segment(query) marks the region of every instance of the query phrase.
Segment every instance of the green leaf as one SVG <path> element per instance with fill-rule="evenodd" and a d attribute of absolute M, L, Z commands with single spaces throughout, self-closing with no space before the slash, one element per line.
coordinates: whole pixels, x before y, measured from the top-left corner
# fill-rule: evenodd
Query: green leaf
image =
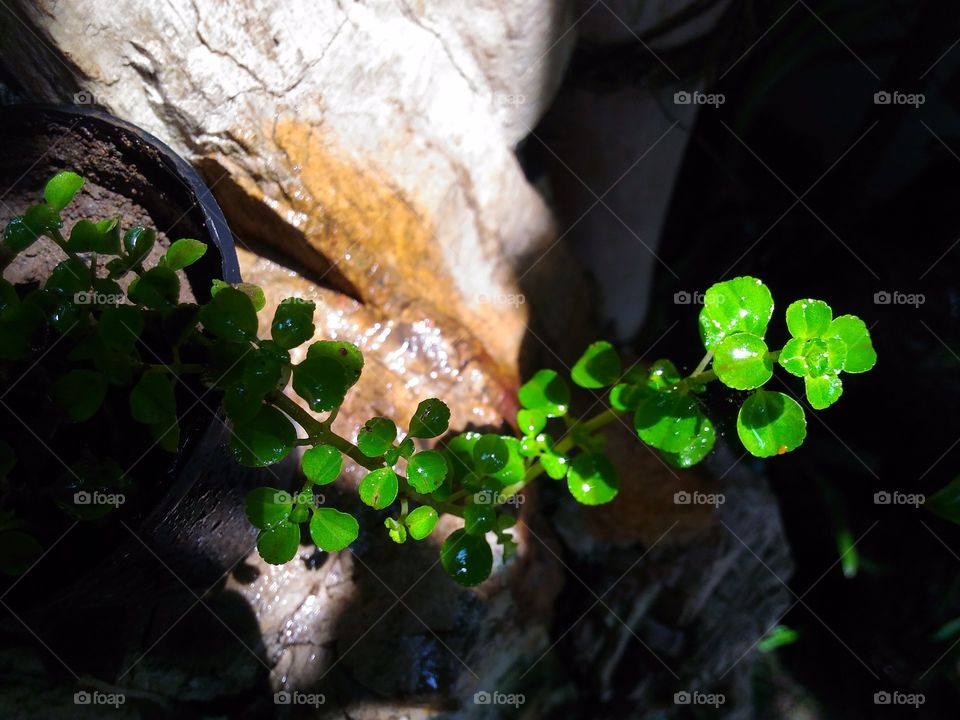
<path fill-rule="evenodd" d="M 276 389 L 280 379 L 283 367 L 277 357 L 271 353 L 260 350 L 255 350 L 244 360 L 243 367 L 242 382 L 251 393 L 263 396 Z"/>
<path fill-rule="evenodd" d="M 568 459 L 562 455 L 558 455 L 552 452 L 548 452 L 540 457 L 540 462 L 548 476 L 555 480 L 560 480 L 567 476 L 570 466 Z"/>
<path fill-rule="evenodd" d="M 405 520 L 410 536 L 415 540 L 422 540 L 429 536 L 433 531 L 438 521 L 438 514 L 436 510 L 429 506 L 420 506 L 411 511 Z"/>
<path fill-rule="evenodd" d="M 364 366 L 364 358 L 358 347 L 352 343 L 336 341 L 319 341 L 310 345 L 307 354 L 308 358 L 326 357 L 335 360 L 343 367 L 347 383 L 347 388 L 351 387 L 359 380 Z"/>
<path fill-rule="evenodd" d="M 420 494 L 427 494 L 439 488 L 447 475 L 448 469 L 446 460 L 441 452 L 434 450 L 427 450 L 413 455 L 407 462 L 407 478 L 410 485 Z"/>
<path fill-rule="evenodd" d="M 230 448 L 235 459 L 239 464 L 251 467 L 260 467 L 275 464 L 287 456 L 296 444 L 296 431 L 290 420 L 278 410 L 270 406 L 264 405 L 253 419 L 247 422 L 235 423 L 230 442 Z"/>
<path fill-rule="evenodd" d="M 545 427 L 547 419 L 545 413 L 539 410 L 524 410 L 517 412 L 517 424 L 520 431 L 523 435 L 534 436 L 540 433 Z"/>
<path fill-rule="evenodd" d="M 143 275 L 134 279 L 129 286 L 127 294 L 131 302 L 155 310 L 164 310 L 174 308 L 179 301 L 180 289 L 179 279 L 174 271 L 168 268 L 158 266 L 146 271 Z"/>
<path fill-rule="evenodd" d="M 81 422 L 92 418 L 102 405 L 106 395 L 107 385 L 106 379 L 103 374 L 95 371 L 82 369 L 76 369 L 67 372 L 58 379 L 54 387 L 54 395 L 58 403 L 68 414 L 72 421 Z"/>
<path fill-rule="evenodd" d="M 690 444 L 696 434 L 700 413 L 695 400 L 676 391 L 654 393 L 639 404 L 634 419 L 634 425 L 639 437 L 648 444 L 666 452 L 678 453 Z"/>
<path fill-rule="evenodd" d="M 355 518 L 350 515 L 331 508 L 319 508 L 314 513 L 309 525 L 310 535 L 317 547 L 327 552 L 333 552 L 342 550 L 347 547 L 357 538 L 359 531 L 359 526 Z"/>
<path fill-rule="evenodd" d="M 286 521 L 290 514 L 293 504 L 293 498 L 289 492 L 270 487 L 257 487 L 248 492 L 245 501 L 245 512 L 248 519 L 253 526 L 259 529 L 268 529 Z"/>
<path fill-rule="evenodd" d="M 409 423 L 408 438 L 431 438 L 441 436 L 449 427 L 450 411 L 446 404 L 435 398 L 430 398 L 420 402 Z"/>
<path fill-rule="evenodd" d="M 178 418 L 172 415 L 171 417 L 149 425 L 150 434 L 160 449 L 170 453 L 176 453 L 179 448 L 180 430 Z"/>
<path fill-rule="evenodd" d="M 499 435 L 487 434 L 479 438 L 474 446 L 473 453 L 474 466 L 479 473 L 489 475 L 496 473 L 505 467 L 510 457 L 510 451 L 503 439 Z"/>
<path fill-rule="evenodd" d="M 844 315 L 833 319 L 826 333 L 827 338 L 838 338 L 846 344 L 846 355 L 842 371 L 853 373 L 861 373 L 872 369 L 876 363 L 877 358 L 868 329 L 861 319 L 852 315 Z"/>
<path fill-rule="evenodd" d="M 0 534 L 0 572 L 12 576 L 21 575 L 33 566 L 43 554 L 43 548 L 35 538 L 28 534 L 20 531 L 7 531 Z"/>
<path fill-rule="evenodd" d="M 569 491 L 578 502 L 587 505 L 599 505 L 609 502 L 617 495 L 619 484 L 615 468 L 605 455 L 597 453 L 584 453 L 577 456 L 572 462 L 567 477 Z"/>
<path fill-rule="evenodd" d="M 570 396 L 569 388 L 563 380 L 554 370 L 540 370 L 526 383 L 519 389 L 518 394 L 521 403 L 524 408 L 534 410 L 540 410 L 545 413 L 547 417 L 560 417 L 566 414 L 569 408 Z"/>
<path fill-rule="evenodd" d="M 398 477 L 392 469 L 384 467 L 368 473 L 361 482 L 359 488 L 359 495 L 363 503 L 376 509 L 384 509 L 394 502 L 398 493 Z"/>
<path fill-rule="evenodd" d="M 669 359 L 659 359 L 652 364 L 649 369 L 647 374 L 646 383 L 647 387 L 656 390 L 666 390 L 678 384 L 681 379 L 681 375 L 674 364 Z"/>
<path fill-rule="evenodd" d="M 287 563 L 295 557 L 299 547 L 300 537 L 300 530 L 299 525 L 285 521 L 272 528 L 261 531 L 258 537 L 257 544 L 258 551 L 263 560 L 272 565 L 281 565 Z"/>
<path fill-rule="evenodd" d="M 160 370 L 147 370 L 130 392 L 129 405 L 131 416 L 138 422 L 149 425 L 176 420 L 176 404 L 173 385 L 168 375 Z"/>
<path fill-rule="evenodd" d="M 699 315 L 700 333 L 705 346 L 709 351 L 726 336 L 738 332 L 746 332 L 763 338 L 773 310 L 773 301 L 769 289 L 758 279 L 747 276 L 743 276 L 711 286 L 705 294 L 703 307 Z"/>
<path fill-rule="evenodd" d="M 120 222 L 119 218 L 108 218 L 96 222 L 95 225 L 100 236 L 97 242 L 98 247 L 97 252 L 112 255 L 119 255 L 121 246 L 120 227 Z"/>
<path fill-rule="evenodd" d="M 592 343 L 574 365 L 571 372 L 571 377 L 574 383 L 582 387 L 590 389 L 597 389 L 609 386 L 615 383 L 621 374 L 621 362 L 619 356 L 610 342 L 600 341 Z"/>
<path fill-rule="evenodd" d="M 697 418 L 697 425 L 694 437 L 681 451 L 674 453 L 661 452 L 667 462 L 675 467 L 688 468 L 700 462 L 712 449 L 716 440 L 716 433 L 713 423 L 700 411 Z"/>
<path fill-rule="evenodd" d="M 458 529 L 449 535 L 442 545 L 440 553 L 442 566 L 449 576 L 462 586 L 475 586 L 488 578 L 492 570 L 492 552 L 484 537 L 471 535 L 462 529 Z"/>
<path fill-rule="evenodd" d="M 464 519 L 466 532 L 473 535 L 482 535 L 494 529 L 497 517 L 495 509 L 490 504 L 484 504 L 472 503 L 465 506 L 464 511 Z"/>
<path fill-rule="evenodd" d="M 832 320 L 832 310 L 828 304 L 820 300 L 804 299 L 790 304 L 785 313 L 787 326 L 792 337 L 805 340 L 820 338 L 826 333 Z"/>
<path fill-rule="evenodd" d="M 713 369 L 721 382 L 729 387 L 740 390 L 748 390 L 763 386 L 772 376 L 773 361 L 767 356 L 768 349 L 766 343 L 758 336 L 746 332 L 727 335 L 714 346 Z"/>
<path fill-rule="evenodd" d="M 522 480 L 526 470 L 526 464 L 523 456 L 521 453 L 521 442 L 516 438 L 508 436 L 501 436 L 501 440 L 505 443 L 508 453 L 507 461 L 501 469 L 493 473 L 490 473 L 490 477 L 496 479 L 504 486 L 513 484 Z"/>
<path fill-rule="evenodd" d="M 388 534 L 391 540 L 398 544 L 402 544 L 406 542 L 407 536 L 407 531 L 406 527 L 393 518 L 388 517 L 385 521 L 385 525 L 388 529 Z"/>
<path fill-rule="evenodd" d="M 805 377 L 804 381 L 807 400 L 814 409 L 821 410 L 827 408 L 839 399 L 842 393 L 842 381 L 837 375 L 832 373 L 817 377 Z"/>
<path fill-rule="evenodd" d="M 315 330 L 313 319 L 315 308 L 315 303 L 296 298 L 287 298 L 277 306 L 271 327 L 271 332 L 273 340 L 284 349 L 291 349 L 299 346 L 313 337 Z"/>
<path fill-rule="evenodd" d="M 243 423 L 252 420 L 257 414 L 263 404 L 264 394 L 252 391 L 244 382 L 239 382 L 227 388 L 224 397 L 223 406 L 227 417 L 235 423 Z"/>
<path fill-rule="evenodd" d="M 937 515 L 953 523 L 960 524 L 960 477 L 957 477 L 941 489 L 926 499 L 924 507 Z"/>
<path fill-rule="evenodd" d="M 802 340 L 792 339 L 787 342 L 781 352 L 778 361 L 789 373 L 802 377 L 819 377 L 826 374 L 836 374 L 844 365 L 847 351 L 845 343 L 840 338 L 830 338 L 825 340 L 821 339 Z"/>
<path fill-rule="evenodd" d="M 27 224 L 25 218 L 21 217 L 13 217 L 4 229 L 3 243 L 15 254 L 16 254 L 31 246 L 38 238 L 40 234 Z"/>
<path fill-rule="evenodd" d="M 264 292 L 261 287 L 248 283 L 237 283 L 231 284 L 218 279 L 214 279 L 211 288 L 211 297 L 215 296 L 222 290 L 226 288 L 231 288 L 241 292 L 249 298 L 256 312 L 263 310 L 266 304 L 266 298 Z"/>
<path fill-rule="evenodd" d="M 313 412 L 326 412 L 342 404 L 348 387 L 343 366 L 336 361 L 327 357 L 309 357 L 293 368 L 293 390 L 307 402 Z"/>
<path fill-rule="evenodd" d="M 339 451 L 330 445 L 318 445 L 304 452 L 301 462 L 301 469 L 308 480 L 317 485 L 324 485 L 332 483 L 339 477 L 342 467 L 342 457 Z"/>
<path fill-rule="evenodd" d="M 182 238 L 172 243 L 168 249 L 163 259 L 165 266 L 170 269 L 176 271 L 187 267 L 193 264 L 203 257 L 207 250 L 207 244 L 194 239 Z"/>
<path fill-rule="evenodd" d="M 122 243 L 128 265 L 132 267 L 143 261 L 154 247 L 156 243 L 156 232 L 153 228 L 149 228 L 142 226 L 134 226 L 124 234 Z"/>
<path fill-rule="evenodd" d="M 100 315 L 97 329 L 97 333 L 101 341 L 109 348 L 123 352 L 128 352 L 133 349 L 142 333 L 144 328 L 144 319 L 142 313 L 138 309 L 128 305 L 119 305 L 106 308 Z"/>
<path fill-rule="evenodd" d="M 382 417 L 374 417 L 367 421 L 358 434 L 357 447 L 365 456 L 373 458 L 383 456 L 391 447 L 397 436 L 397 429 L 395 424 L 389 419 Z"/>
<path fill-rule="evenodd" d="M 36 235 L 53 234 L 58 231 L 62 224 L 59 214 L 54 208 L 46 204 L 40 204 L 29 207 L 23 216 L 26 224 Z"/>
<path fill-rule="evenodd" d="M 230 287 L 220 289 L 200 311 L 200 321 L 208 332 L 224 340 L 235 342 L 255 339 L 258 327 L 258 318 L 253 303 L 247 295 L 239 290 Z"/>
<path fill-rule="evenodd" d="M 614 386 L 611 390 L 609 398 L 611 406 L 615 409 L 622 412 L 636 410 L 644 399 L 651 396 L 650 390 L 645 387 L 623 383 Z"/>
<path fill-rule="evenodd" d="M 85 263 L 78 259 L 68 259 L 57 264 L 48 276 L 43 289 L 71 299 L 91 287 L 91 278 L 89 269 Z"/>
<path fill-rule="evenodd" d="M 748 398 L 739 411 L 737 422 L 737 433 L 746 449 L 752 454 L 758 457 L 770 457 L 792 451 L 802 443 L 806 434 L 806 421 L 802 407 L 794 400 L 783 393 L 759 390 Z"/>
<path fill-rule="evenodd" d="M 44 197 L 48 205 L 59 212 L 67 206 L 84 184 L 84 178 L 71 171 L 62 171 L 51 178 L 47 183 L 44 189 Z"/>
<path fill-rule="evenodd" d="M 71 231 L 67 244 L 68 249 L 76 253 L 97 252 L 110 252 L 110 237 L 104 238 L 96 224 L 86 219 L 81 219 L 75 223 Z"/>

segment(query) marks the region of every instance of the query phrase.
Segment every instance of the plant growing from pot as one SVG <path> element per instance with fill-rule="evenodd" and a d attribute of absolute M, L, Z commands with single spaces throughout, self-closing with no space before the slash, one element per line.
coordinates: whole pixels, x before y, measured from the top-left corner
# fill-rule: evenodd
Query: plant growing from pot
<path fill-rule="evenodd" d="M 330 427 L 364 366 L 361 350 L 349 343 L 314 339 L 314 303 L 295 298 L 285 299 L 262 327 L 258 314 L 266 302 L 256 286 L 215 282 L 208 303 L 181 303 L 177 272 L 203 256 L 205 245 L 190 239 L 175 241 L 157 265 L 146 269 L 142 263 L 155 237 L 149 228 L 135 227 L 122 233 L 116 220 L 80 221 L 63 234 L 59 215 L 83 181 L 74 173 L 61 173 L 48 182 L 45 200 L 6 226 L 3 243 L 9 258 L 45 236 L 67 255 L 39 290 L 0 285 L 0 371 L 12 377 L 55 341 L 70 350 L 58 353 L 52 388 L 64 422 L 98 426 L 104 416 L 119 414 L 146 429 L 157 446 L 175 453 L 184 398 L 177 399 L 177 384 L 194 383 L 223 393 L 223 408 L 232 425 L 230 448 L 239 464 L 260 467 L 276 464 L 302 446 L 303 485 L 293 493 L 274 487 L 257 487 L 246 496 L 246 515 L 258 531 L 258 553 L 271 564 L 288 563 L 297 553 L 303 524 L 320 550 L 344 550 L 358 537 L 359 524 L 353 515 L 318 502 L 315 489 L 338 479 L 345 456 L 367 471 L 358 488 L 361 502 L 385 513 L 384 528 L 394 542 L 420 541 L 431 535 L 444 512 L 463 518 L 464 526 L 443 539 L 440 564 L 456 582 L 470 587 L 490 576 L 494 558 L 488 536 L 507 558 L 517 549 L 511 531 L 519 492 L 542 475 L 566 485 L 574 499 L 588 506 L 611 502 L 620 488 L 616 468 L 604 452 L 602 428 L 613 422 L 630 422 L 640 440 L 657 449 L 666 463 L 685 468 L 700 462 L 713 448 L 717 433 L 700 400 L 713 381 L 747 393 L 736 418 L 737 434 L 749 453 L 761 458 L 796 450 L 806 435 L 805 410 L 791 395 L 765 388 L 777 365 L 803 380 L 809 406 L 821 411 L 842 395 L 841 373 L 865 373 L 877 360 L 865 323 L 851 315 L 834 316 L 826 302 L 808 299 L 794 302 L 785 310 L 790 341 L 771 352 L 764 339 L 775 306 L 768 288 L 756 278 L 740 277 L 714 285 L 706 292 L 699 333 L 707 354 L 692 373 L 684 377 L 670 360 L 626 368 L 610 342 L 591 344 L 569 373 L 573 386 L 606 396 L 606 409 L 590 418 L 571 418 L 571 385 L 554 370 L 540 370 L 519 389 L 518 434 L 464 432 L 431 449 L 425 443 L 448 433 L 451 412 L 439 398 L 424 399 L 401 431 L 391 418 L 372 417 L 358 430 L 355 443 Z M 132 485 L 116 461 L 79 459 L 64 479 L 67 492 L 121 493 Z M 39 549 L 17 525 L 20 506 L 4 493 L 0 540 L 21 568 Z M 16 455 L 11 445 L 0 445 L 0 470 L 16 490 Z M 121 303 L 82 303 L 83 293 L 113 297 Z M 305 360 L 293 364 L 290 351 L 307 344 Z M 284 393 L 289 386 L 309 410 Z M 117 282 L 133 277 L 124 295 Z"/>

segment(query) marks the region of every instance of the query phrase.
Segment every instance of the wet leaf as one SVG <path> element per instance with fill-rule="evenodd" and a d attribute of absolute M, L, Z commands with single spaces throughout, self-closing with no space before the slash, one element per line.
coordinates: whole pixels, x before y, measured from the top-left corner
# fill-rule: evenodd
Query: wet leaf
<path fill-rule="evenodd" d="M 621 362 L 618 354 L 611 344 L 605 341 L 593 342 L 573 366 L 571 373 L 571 377 L 574 383 L 582 387 L 590 389 L 597 389 L 609 386 L 615 383 L 620 376 L 621 368 Z"/>
<path fill-rule="evenodd" d="M 865 372 L 873 368 L 876 363 L 877 358 L 868 329 L 861 319 L 852 315 L 844 315 L 833 319 L 825 335 L 829 338 L 837 338 L 843 341 L 846 347 L 846 357 L 842 368 L 844 372 L 856 373 Z"/>
<path fill-rule="evenodd" d="M 405 523 L 409 531 L 410 536 L 415 540 L 422 540 L 429 536 L 433 531 L 438 521 L 438 514 L 436 510 L 429 506 L 420 506 L 411 511 L 406 518 Z"/>
<path fill-rule="evenodd" d="M 348 387 L 343 365 L 328 357 L 309 357 L 293 368 L 293 390 L 307 402 L 313 412 L 326 412 L 342 404 Z"/>
<path fill-rule="evenodd" d="M 333 552 L 342 550 L 349 546 L 357 538 L 359 531 L 359 526 L 355 518 L 350 515 L 332 508 L 319 508 L 314 513 L 309 526 L 311 537 L 318 548 L 327 552 Z"/>
<path fill-rule="evenodd" d="M 447 574 L 462 586 L 475 586 L 488 578 L 492 570 L 492 552 L 484 537 L 471 535 L 462 529 L 458 529 L 449 535 L 444 542 L 440 552 L 442 565 Z"/>
<path fill-rule="evenodd" d="M 230 445 L 233 456 L 239 464 L 251 467 L 260 467 L 275 464 L 287 456 L 294 447 L 296 440 L 296 431 L 290 420 L 278 410 L 265 404 L 251 421 L 234 424 Z"/>
<path fill-rule="evenodd" d="M 390 420 L 383 417 L 375 417 L 368 420 L 358 433 L 357 446 L 364 455 L 371 458 L 383 456 L 392 446 L 397 436 L 397 426 Z"/>
<path fill-rule="evenodd" d="M 569 388 L 563 380 L 554 370 L 540 370 L 526 383 L 519 389 L 518 394 L 521 403 L 524 408 L 532 410 L 539 410 L 545 413 L 547 417 L 560 417 L 566 414 L 569 408 L 570 396 Z"/>
<path fill-rule="evenodd" d="M 838 375 L 830 373 L 817 377 L 806 377 L 804 381 L 807 400 L 814 409 L 821 410 L 827 408 L 839 399 L 842 393 L 842 382 Z"/>
<path fill-rule="evenodd" d="M 747 276 L 743 276 L 711 286 L 705 294 L 703 307 L 699 316 L 701 336 L 706 348 L 710 350 L 726 336 L 738 332 L 746 332 L 763 338 L 773 310 L 773 301 L 769 289 L 758 279 Z"/>
<path fill-rule="evenodd" d="M 698 422 L 699 411 L 695 400 L 676 391 L 656 393 L 643 401 L 638 408 L 634 417 L 634 425 L 639 437 L 648 444 L 666 452 L 680 452 L 689 445 L 696 433 Z"/>
<path fill-rule="evenodd" d="M 271 528 L 261 531 L 258 537 L 257 548 L 260 555 L 268 564 L 281 565 L 287 563 L 295 557 L 299 547 L 300 537 L 300 530 L 299 525 L 285 521 Z"/>
<path fill-rule="evenodd" d="M 449 427 L 450 411 L 446 404 L 434 397 L 420 402 L 409 423 L 408 437 L 415 438 L 431 438 L 441 436 Z"/>
<path fill-rule="evenodd" d="M 579 502 L 586 505 L 599 505 L 609 502 L 617 495 L 619 483 L 615 469 L 611 462 L 603 455 L 598 453 L 583 453 L 574 458 L 567 476 L 568 488 L 575 499 Z"/>
<path fill-rule="evenodd" d="M 334 482 L 339 477 L 342 467 L 342 457 L 340 452 L 335 448 L 329 445 L 318 445 L 307 450 L 304 454 L 301 461 L 301 469 L 308 480 L 317 485 L 324 485 Z"/>
<path fill-rule="evenodd" d="M 802 407 L 790 397 L 782 393 L 761 390 L 748 397 L 739 411 L 737 422 L 738 435 L 747 450 L 756 457 L 769 457 L 786 453 L 801 445 L 806 435 L 806 422 Z"/>
<path fill-rule="evenodd" d="M 417 493 L 428 494 L 440 487 L 446 477 L 448 470 L 446 460 L 441 452 L 433 450 L 427 450 L 413 455 L 407 462 L 407 480 Z"/>
<path fill-rule="evenodd" d="M 257 313 L 251 300 L 246 294 L 232 287 L 226 287 L 220 289 L 200 311 L 200 321 L 208 332 L 226 341 L 237 342 L 254 339 L 257 333 L 258 325 Z"/>
<path fill-rule="evenodd" d="M 367 474 L 361 482 L 359 488 L 359 496 L 365 504 L 376 509 L 384 509 L 393 503 L 398 493 L 398 478 L 395 472 L 390 468 L 380 468 Z"/>
<path fill-rule="evenodd" d="M 287 520 L 293 506 L 293 498 L 289 492 L 270 487 L 257 487 L 248 492 L 245 501 L 245 512 L 248 519 L 253 526 L 259 529 L 265 529 L 273 527 Z"/>
<path fill-rule="evenodd" d="M 207 250 L 207 244 L 194 239 L 185 238 L 177 240 L 171 244 L 163 259 L 165 266 L 170 269 L 176 271 L 187 267 L 193 264 L 203 257 Z"/>
<path fill-rule="evenodd" d="M 785 313 L 788 330 L 793 337 L 805 340 L 819 338 L 826 333 L 832 320 L 832 310 L 828 304 L 820 300 L 804 299 L 790 304 Z"/>
<path fill-rule="evenodd" d="M 65 208 L 73 199 L 76 194 L 82 187 L 84 183 L 84 179 L 76 173 L 69 171 L 63 171 L 53 176 L 46 184 L 44 190 L 44 197 L 48 205 L 59 212 Z"/>
<path fill-rule="evenodd" d="M 750 333 L 741 332 L 727 335 L 714 345 L 713 369 L 721 382 L 729 387 L 740 390 L 748 390 L 763 386 L 772 376 L 773 361 L 767 356 L 768 349 L 766 343 L 759 337 Z"/>
<path fill-rule="evenodd" d="M 315 310 L 315 303 L 295 298 L 287 298 L 277 306 L 271 326 L 272 339 L 281 347 L 285 349 L 291 349 L 297 347 L 312 338 L 315 332 L 313 317 Z"/>

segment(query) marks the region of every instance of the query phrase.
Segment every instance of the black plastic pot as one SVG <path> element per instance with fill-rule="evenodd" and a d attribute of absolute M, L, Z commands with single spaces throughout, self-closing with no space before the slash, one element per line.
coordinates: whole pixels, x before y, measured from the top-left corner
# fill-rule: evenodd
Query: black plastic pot
<path fill-rule="evenodd" d="M 87 608 L 107 610 L 141 598 L 159 599 L 172 590 L 207 589 L 254 547 L 255 533 L 243 515 L 242 504 L 247 490 L 255 485 L 276 484 L 277 470 L 259 471 L 239 467 L 227 452 L 228 431 L 218 410 L 219 398 L 212 395 L 204 398 L 184 424 L 180 451 L 168 468 L 155 468 L 163 477 L 163 491 L 143 514 L 123 528 L 111 553 L 98 557 L 77 557 L 71 542 L 72 527 L 30 571 L 5 587 L 11 590 L 2 600 L 33 628 L 60 620 L 69 621 Z M 45 179 L 61 169 L 72 169 L 100 187 L 131 200 L 170 238 L 192 237 L 208 243 L 211 250 L 186 273 L 193 293 L 200 302 L 208 298 L 212 279 L 241 280 L 232 236 L 220 208 L 198 174 L 164 143 L 137 127 L 90 108 L 24 105 L 0 108 L 0 128 L 5 146 L 0 152 L 0 182 L 23 186 L 39 199 Z M 71 579 L 57 586 L 57 574 Z"/>

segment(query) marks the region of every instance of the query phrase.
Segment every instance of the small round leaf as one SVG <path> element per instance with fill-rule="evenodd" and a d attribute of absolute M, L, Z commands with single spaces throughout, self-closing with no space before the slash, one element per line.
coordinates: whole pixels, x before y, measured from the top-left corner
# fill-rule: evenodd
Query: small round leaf
<path fill-rule="evenodd" d="M 440 552 L 442 565 L 447 574 L 462 586 L 475 586 L 488 578 L 492 570 L 493 557 L 492 552 L 484 537 L 471 535 L 462 529 L 458 529 L 449 535 L 444 542 Z"/>
<path fill-rule="evenodd" d="M 230 287 L 225 287 L 220 289 L 200 311 L 200 321 L 207 331 L 224 340 L 232 342 L 240 342 L 255 338 L 258 326 L 257 313 L 249 296 L 240 290 Z"/>
<path fill-rule="evenodd" d="M 578 502 L 587 505 L 600 505 L 611 501 L 618 493 L 619 483 L 615 468 L 606 456 L 598 453 L 584 453 L 577 456 L 571 464 L 567 478 L 569 491 Z"/>
<path fill-rule="evenodd" d="M 281 565 L 292 560 L 295 556 L 299 547 L 300 537 L 300 526 L 285 520 L 274 527 L 261 531 L 258 537 L 257 548 L 260 555 L 268 564 Z"/>
<path fill-rule="evenodd" d="M 828 304 L 820 300 L 804 299 L 790 304 L 785 313 L 787 326 L 792 337 L 806 340 L 819 338 L 825 334 L 832 320 L 832 310 Z"/>
<path fill-rule="evenodd" d="M 391 447 L 397 436 L 397 429 L 395 424 L 389 419 L 382 417 L 374 417 L 367 421 L 358 433 L 357 446 L 364 455 L 371 458 L 383 456 Z"/>
<path fill-rule="evenodd" d="M 506 465 L 510 456 L 510 450 L 502 438 L 496 435 L 488 434 L 479 438 L 473 448 L 473 454 L 474 466 L 478 472 L 487 475 L 491 475 L 503 469 Z"/>
<path fill-rule="evenodd" d="M 348 386 L 343 367 L 333 359 L 325 357 L 309 357 L 293 368 L 293 390 L 307 402 L 311 410 L 318 412 L 329 411 L 343 403 Z"/>
<path fill-rule="evenodd" d="M 877 358 L 868 329 L 861 319 L 852 315 L 844 315 L 833 319 L 825 335 L 829 338 L 838 338 L 846 344 L 846 355 L 842 371 L 853 373 L 861 373 L 870 370 L 876 363 Z"/>
<path fill-rule="evenodd" d="M 342 550 L 347 547 L 357 538 L 359 531 L 359 526 L 356 519 L 352 516 L 332 508 L 319 508 L 314 513 L 309 525 L 310 535 L 317 547 L 327 552 L 333 552 Z"/>
<path fill-rule="evenodd" d="M 304 452 L 301 462 L 301 469 L 308 480 L 317 485 L 325 485 L 333 482 L 339 477 L 342 467 L 342 457 L 340 452 L 335 448 L 329 445 L 318 445 Z"/>
<path fill-rule="evenodd" d="M 265 404 L 253 419 L 247 422 L 235 423 L 230 442 L 230 447 L 235 459 L 239 464 L 251 467 L 261 467 L 277 463 L 288 455 L 296 443 L 296 431 L 290 420 L 278 410 Z"/>
<path fill-rule="evenodd" d="M 430 398 L 420 402 L 409 423 L 408 437 L 415 438 L 432 438 L 443 434 L 449 426 L 450 412 L 446 404 L 435 398 Z"/>
<path fill-rule="evenodd" d="M 591 344 L 575 364 L 571 372 L 571 378 L 575 384 L 588 389 L 597 389 L 609 386 L 615 383 L 621 374 L 621 362 L 619 356 L 614 348 L 609 342 L 600 341 Z"/>
<path fill-rule="evenodd" d="M 361 482 L 359 488 L 359 496 L 365 504 L 376 509 L 384 509 L 393 503 L 398 493 L 398 478 L 395 472 L 390 468 L 385 467 L 373 471 L 367 474 Z"/>
<path fill-rule="evenodd" d="M 704 305 L 699 316 L 701 336 L 706 348 L 710 350 L 727 335 L 737 332 L 747 332 L 763 338 L 773 310 L 773 301 L 769 289 L 758 279 L 747 276 L 742 276 L 711 286 L 704 295 Z"/>
<path fill-rule="evenodd" d="M 288 519 L 292 508 L 293 499 L 290 493 L 271 487 L 257 487 L 248 492 L 245 501 L 245 512 L 248 519 L 253 526 L 259 529 L 265 529 L 273 527 Z"/>
<path fill-rule="evenodd" d="M 415 491 L 421 494 L 427 494 L 434 491 L 442 485 L 448 471 L 447 463 L 442 453 L 434 450 L 428 450 L 413 455 L 407 462 L 407 477 L 408 481 Z"/>
<path fill-rule="evenodd" d="M 194 239 L 185 238 L 177 240 L 171 244 L 164 257 L 164 263 L 167 268 L 176 271 L 187 267 L 193 264 L 203 257 L 207 250 L 207 244 Z"/>
<path fill-rule="evenodd" d="M 405 520 L 410 536 L 415 540 L 420 540 L 424 539 L 430 535 L 434 529 L 438 521 L 438 514 L 436 510 L 429 506 L 420 506 L 411 511 Z"/>
<path fill-rule="evenodd" d="M 750 333 L 734 333 L 726 336 L 714 346 L 713 369 L 721 382 L 729 387 L 740 390 L 747 390 L 759 387 L 766 383 L 772 376 L 773 362 L 767 355 L 768 349 L 766 343 L 759 337 Z"/>
<path fill-rule="evenodd" d="M 547 417 L 561 417 L 568 411 L 570 400 L 569 388 L 563 380 L 554 370 L 540 370 L 526 383 L 519 389 L 518 396 L 523 407 L 532 410 L 540 410 L 545 413 Z"/>
<path fill-rule="evenodd" d="M 695 400 L 676 391 L 655 393 L 641 402 L 634 417 L 634 425 L 639 437 L 648 444 L 666 452 L 680 452 L 689 444 L 696 434 L 699 410 Z"/>
<path fill-rule="evenodd" d="M 737 433 L 746 449 L 752 454 L 758 457 L 769 457 L 786 453 L 801 445 L 806 435 L 806 421 L 802 407 L 794 400 L 783 393 L 759 390 L 745 401 L 738 414 L 737 423 Z"/>
<path fill-rule="evenodd" d="M 315 308 L 315 303 L 296 298 L 287 298 L 277 306 L 271 327 L 272 338 L 279 346 L 285 349 L 291 349 L 299 346 L 313 337 L 315 330 L 313 319 Z"/>
<path fill-rule="evenodd" d="M 44 189 L 44 197 L 48 205 L 58 211 L 63 210 L 72 200 L 76 193 L 80 190 L 84 183 L 84 179 L 79 175 L 70 171 L 62 171 L 51 178 L 47 183 Z"/>
<path fill-rule="evenodd" d="M 843 390 L 842 381 L 838 375 L 831 373 L 816 377 L 805 377 L 804 381 L 807 400 L 814 409 L 821 410 L 827 408 L 839 399 Z"/>

